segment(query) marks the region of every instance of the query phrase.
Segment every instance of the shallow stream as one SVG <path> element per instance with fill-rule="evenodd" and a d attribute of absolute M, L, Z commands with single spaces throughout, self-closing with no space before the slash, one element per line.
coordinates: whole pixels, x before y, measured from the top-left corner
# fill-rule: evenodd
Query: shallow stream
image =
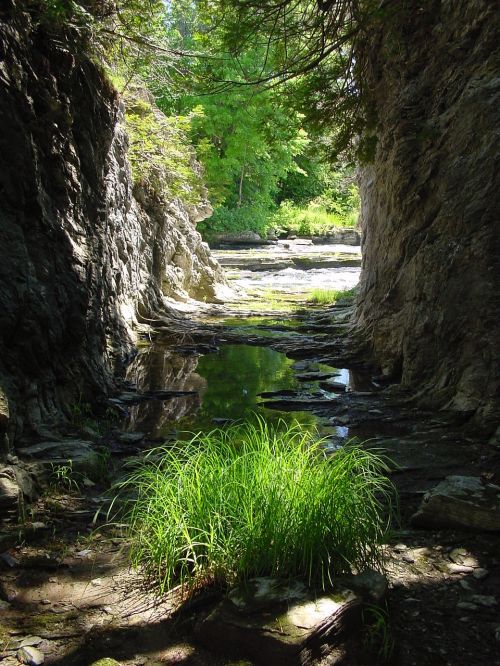
<path fill-rule="evenodd" d="M 155 344 L 142 350 L 130 367 L 127 378 L 132 389 L 142 393 L 150 391 L 181 391 L 187 394 L 163 400 L 149 400 L 130 407 L 126 426 L 128 430 L 143 432 L 151 439 L 161 441 L 177 437 L 183 432 L 208 431 L 225 423 L 247 418 L 256 412 L 270 420 L 284 419 L 287 423 L 296 422 L 342 439 L 348 436 L 347 428 L 332 426 L 308 409 L 300 408 L 284 411 L 266 408 L 259 394 L 281 392 L 283 398 L 299 392 L 302 398 L 335 400 L 336 394 L 320 387 L 320 382 L 313 378 L 304 382 L 304 373 L 317 373 L 348 385 L 349 371 L 307 361 L 295 361 L 268 347 L 243 344 L 224 344 L 216 351 L 204 354 L 190 353 L 161 344 Z M 229 278 L 242 295 L 251 290 L 275 289 L 292 296 L 314 288 L 346 289 L 355 285 L 359 276 L 359 268 L 339 266 L 329 268 L 307 269 L 285 268 L 274 270 L 245 270 L 243 274 L 232 268 L 226 268 Z M 216 320 L 228 329 L 235 331 L 243 337 L 257 334 L 261 337 L 286 337 L 292 340 L 296 326 L 300 323 L 300 315 L 284 313 L 282 317 L 222 316 Z M 259 252 L 253 247 L 251 253 L 254 261 Z M 267 258 L 270 251 L 268 246 L 261 250 Z M 351 256 L 359 252 L 359 248 L 350 248 Z M 336 253 L 336 246 L 329 246 L 329 252 Z M 245 251 L 239 250 L 234 252 L 241 258 Z"/>

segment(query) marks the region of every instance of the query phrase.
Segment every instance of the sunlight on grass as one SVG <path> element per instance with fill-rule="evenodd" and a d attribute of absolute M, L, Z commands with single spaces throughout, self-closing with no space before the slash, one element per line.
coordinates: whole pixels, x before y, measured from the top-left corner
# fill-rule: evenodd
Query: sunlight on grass
<path fill-rule="evenodd" d="M 336 574 L 380 566 L 381 556 L 379 546 L 386 530 L 393 488 L 386 477 L 388 465 L 383 457 L 351 445 L 326 458 L 319 439 L 296 424 L 290 426 L 282 422 L 275 426 L 256 416 L 256 421 L 196 435 L 191 441 L 158 448 L 149 453 L 121 485 L 120 491 L 135 494 L 128 504 L 127 519 L 132 544 L 131 553 L 133 565 L 140 566 L 164 593 L 179 583 L 191 590 L 202 584 L 214 583 L 223 587 L 235 581 L 258 575 L 299 576 L 311 583 L 327 586 Z"/>
<path fill-rule="evenodd" d="M 297 312 L 301 305 L 303 305 L 304 299 L 302 294 L 287 293 L 277 290 L 261 288 L 251 288 L 246 291 L 246 298 L 232 304 L 233 309 L 237 310 L 239 309 L 246 312 L 250 308 L 252 311 L 265 313 L 270 312 L 290 313 L 291 314 Z"/>
<path fill-rule="evenodd" d="M 341 303 L 346 305 L 354 302 L 357 292 L 356 286 L 354 288 L 346 290 L 342 290 L 318 288 L 311 290 L 308 301 L 312 303 L 324 305 L 337 303 Z"/>
<path fill-rule="evenodd" d="M 359 212 L 357 209 L 339 212 L 329 212 L 323 207 L 319 205 L 310 205 L 306 207 L 298 206 L 290 201 L 283 201 L 271 220 L 276 228 L 282 232 L 293 233 L 304 236 L 317 235 L 323 235 L 338 228 L 355 228 L 358 222 Z"/>

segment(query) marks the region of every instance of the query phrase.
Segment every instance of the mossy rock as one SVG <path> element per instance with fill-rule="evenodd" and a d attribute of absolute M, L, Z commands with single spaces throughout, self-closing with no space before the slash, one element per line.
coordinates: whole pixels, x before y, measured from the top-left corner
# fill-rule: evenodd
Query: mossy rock
<path fill-rule="evenodd" d="M 387 581 L 379 572 L 369 570 L 355 576 L 336 577 L 334 587 L 327 591 L 318 591 L 307 587 L 303 582 L 261 577 L 249 580 L 232 590 L 213 610 L 209 616 L 198 622 L 195 628 L 195 635 L 201 644 L 211 650 L 221 649 L 239 656 L 278 666 L 312 666 L 314 655 L 328 655 L 339 641 L 355 639 L 363 623 L 363 609 L 366 604 L 378 606 L 383 602 L 387 589 Z"/>
<path fill-rule="evenodd" d="M 120 662 L 119 662 L 112 658 L 102 658 L 97 661 L 93 662 L 90 666 L 121 666 Z"/>

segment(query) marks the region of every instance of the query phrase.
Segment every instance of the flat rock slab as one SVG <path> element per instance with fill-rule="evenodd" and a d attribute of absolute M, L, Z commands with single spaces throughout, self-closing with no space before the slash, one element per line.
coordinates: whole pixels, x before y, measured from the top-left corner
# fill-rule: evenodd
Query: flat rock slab
<path fill-rule="evenodd" d="M 141 393 L 131 391 L 120 394 L 118 397 L 109 399 L 109 403 L 120 405 L 134 405 L 153 400 L 159 400 L 163 401 L 181 397 L 197 395 L 196 391 L 164 390 L 159 390 L 157 391 L 149 391 Z"/>
<path fill-rule="evenodd" d="M 34 458 L 39 462 L 54 463 L 61 463 L 68 460 L 72 460 L 73 470 L 84 471 L 91 469 L 99 463 L 99 457 L 94 448 L 93 442 L 84 440 L 73 439 L 69 440 L 40 442 L 31 446 L 18 449 L 18 454 L 23 457 Z"/>
<path fill-rule="evenodd" d="M 333 380 L 327 380 L 320 383 L 320 388 L 332 392 L 344 393 L 347 389 L 347 385 L 345 383 L 337 381 L 332 379 Z"/>
<path fill-rule="evenodd" d="M 288 666 L 313 664 L 317 654 L 325 655 L 352 637 L 362 624 L 362 611 L 364 604 L 379 604 L 386 594 L 387 584 L 383 576 L 372 570 L 362 574 L 338 579 L 331 591 L 318 593 L 297 581 L 293 582 L 272 578 L 256 578 L 232 590 L 224 600 L 218 604 L 208 617 L 198 623 L 195 629 L 196 639 L 211 649 L 254 660 L 258 663 Z"/>
<path fill-rule="evenodd" d="M 452 528 L 459 527 L 483 531 L 500 531 L 500 486 L 483 482 L 480 477 L 460 476 L 449 476 L 425 495 L 418 510 L 412 517 L 411 521 L 414 526 L 426 528 Z"/>
<path fill-rule="evenodd" d="M 300 411 L 310 409 L 314 407 L 338 406 L 339 404 L 338 400 L 333 398 L 312 398 L 297 399 L 284 399 L 272 400 L 266 399 L 261 401 L 259 404 L 267 408 L 282 411 Z"/>

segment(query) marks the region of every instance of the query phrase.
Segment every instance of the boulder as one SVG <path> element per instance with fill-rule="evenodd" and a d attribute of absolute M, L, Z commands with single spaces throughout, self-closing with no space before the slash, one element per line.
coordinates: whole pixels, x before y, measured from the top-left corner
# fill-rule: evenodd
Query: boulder
<path fill-rule="evenodd" d="M 241 245 L 266 244 L 266 242 L 258 233 L 251 231 L 245 231 L 238 233 L 222 233 L 214 235 L 213 240 L 215 244 L 230 244 Z"/>
<path fill-rule="evenodd" d="M 387 586 L 385 578 L 377 572 L 371 571 L 360 575 L 338 578 L 331 590 L 325 592 L 312 590 L 300 582 L 270 578 L 255 578 L 233 589 L 223 601 L 218 604 L 212 612 L 195 626 L 195 634 L 198 640 L 208 648 L 232 654 L 264 664 L 291 666 L 295 664 L 305 666 L 314 662 L 318 655 L 325 656 L 348 642 L 361 626 L 364 604 L 379 604 L 386 594 Z"/>
<path fill-rule="evenodd" d="M 14 475 L 5 470 L 0 470 L 0 509 L 2 510 L 17 509 L 21 499 L 21 491 Z"/>
<path fill-rule="evenodd" d="M 449 476 L 426 494 L 417 512 L 412 516 L 411 521 L 414 526 L 426 528 L 465 528 L 483 531 L 500 531 L 500 486 L 489 483 L 483 483 L 480 477 L 462 476 Z"/>
<path fill-rule="evenodd" d="M 17 653 L 17 657 L 19 662 L 23 664 L 27 664 L 29 666 L 41 666 L 44 662 L 45 658 L 43 653 L 35 647 L 30 646 L 26 646 L 21 648 Z"/>
<path fill-rule="evenodd" d="M 327 233 L 326 235 L 313 237 L 313 244 L 321 244 L 328 243 L 349 245 L 353 246 L 357 246 L 361 244 L 361 235 L 356 229 L 348 228 L 342 228 L 332 227 Z"/>

